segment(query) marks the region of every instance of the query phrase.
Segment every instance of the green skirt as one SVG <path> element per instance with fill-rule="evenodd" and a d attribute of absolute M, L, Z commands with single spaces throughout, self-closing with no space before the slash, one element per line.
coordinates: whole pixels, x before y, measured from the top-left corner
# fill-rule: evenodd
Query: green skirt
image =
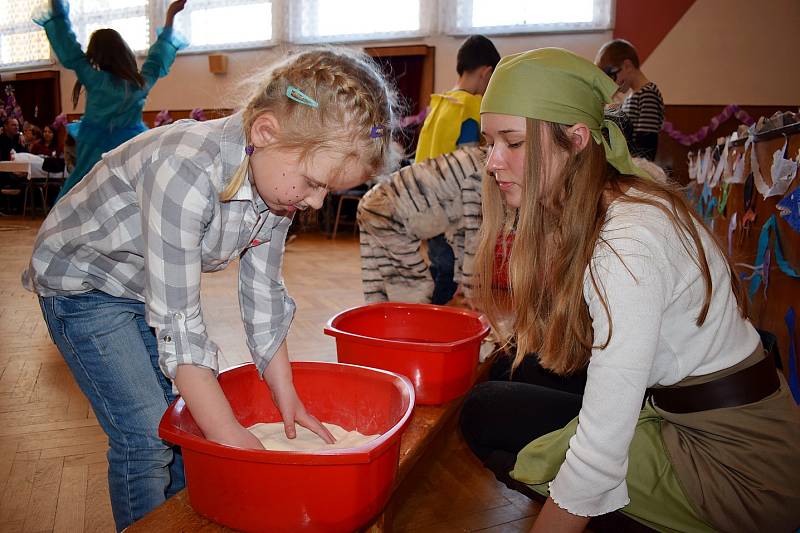
<path fill-rule="evenodd" d="M 648 402 L 640 414 L 629 451 L 629 466 L 626 479 L 630 502 L 621 512 L 657 531 L 672 532 L 711 532 L 716 530 L 701 519 L 693 509 L 676 475 L 667 455 L 661 433 L 662 418 Z M 577 417 L 563 428 L 536 439 L 519 452 L 511 477 L 528 485 L 537 492 L 545 496 L 549 494 L 549 484 L 555 477 L 566 456 L 570 438 L 576 433 L 578 422 Z"/>
<path fill-rule="evenodd" d="M 718 530 L 734 533 L 748 533 L 752 531 L 794 531 L 798 526 L 798 511 L 800 504 L 800 409 L 794 402 L 784 377 L 779 373 L 780 388 L 766 398 L 746 405 L 679 414 L 666 412 L 648 401 L 640 414 L 629 451 L 629 464 L 626 479 L 630 502 L 620 511 L 656 530 L 689 532 Z M 577 431 L 577 417 L 565 427 L 533 441 L 520 452 L 511 476 L 544 495 L 565 459 L 570 439 Z M 765 356 L 759 345 L 750 356 L 733 367 L 707 375 L 686 378 L 674 387 L 697 385 L 725 377 L 760 361 Z"/>

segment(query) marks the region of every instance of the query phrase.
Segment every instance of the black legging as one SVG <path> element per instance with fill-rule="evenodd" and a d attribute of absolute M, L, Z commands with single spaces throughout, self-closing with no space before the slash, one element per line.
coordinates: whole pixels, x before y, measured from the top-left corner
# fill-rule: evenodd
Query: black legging
<path fill-rule="evenodd" d="M 460 426 L 466 441 L 472 450 L 495 475 L 501 482 L 535 500 L 543 503 L 545 497 L 535 492 L 526 485 L 510 477 L 509 472 L 513 469 L 518 452 L 536 438 L 563 427 L 578 415 L 586 383 L 585 369 L 565 379 L 541 367 L 535 354 L 527 356 L 509 379 L 512 357 L 501 355 L 490 369 L 489 381 L 476 385 L 466 398 L 460 418 Z M 592 518 L 590 525 L 594 532 L 633 533 L 653 531 L 618 512 Z"/>
<path fill-rule="evenodd" d="M 494 472 L 498 479 L 518 490 L 519 486 L 509 478 L 508 473 L 513 467 L 518 452 L 536 438 L 563 427 L 578 415 L 586 382 L 586 370 L 565 378 L 541 367 L 535 354 L 527 356 L 509 379 L 512 356 L 501 354 L 490 370 L 489 381 L 476 385 L 466 398 L 460 418 L 460 427 L 468 445 L 483 463 Z"/>

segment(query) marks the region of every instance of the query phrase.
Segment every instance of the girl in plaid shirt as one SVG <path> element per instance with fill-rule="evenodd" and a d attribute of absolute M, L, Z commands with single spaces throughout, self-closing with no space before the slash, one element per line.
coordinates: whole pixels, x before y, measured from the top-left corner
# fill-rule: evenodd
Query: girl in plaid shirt
<path fill-rule="evenodd" d="M 390 153 L 389 124 L 393 123 L 396 98 L 373 62 L 364 55 L 339 49 L 308 49 L 271 68 L 245 108 L 231 117 L 205 122 L 183 121 L 143 133 L 111 152 L 54 207 L 39 231 L 29 268 L 23 273 L 23 285 L 38 294 L 49 331 L 109 437 L 109 485 L 116 525 L 121 530 L 183 487 L 181 457 L 157 437 L 158 422 L 173 396 L 171 379 L 208 439 L 235 447 L 261 448 L 260 442 L 238 423 L 216 380 L 219 348 L 207 336 L 200 305 L 200 272 L 221 270 L 238 257 L 240 306 L 251 354 L 273 393 L 290 439 L 298 422 L 332 443 L 332 435 L 305 409 L 294 389 L 285 338 L 296 308 L 282 281 L 281 268 L 285 237 L 295 211 L 320 207 L 329 189 L 351 189 L 382 170 Z"/>

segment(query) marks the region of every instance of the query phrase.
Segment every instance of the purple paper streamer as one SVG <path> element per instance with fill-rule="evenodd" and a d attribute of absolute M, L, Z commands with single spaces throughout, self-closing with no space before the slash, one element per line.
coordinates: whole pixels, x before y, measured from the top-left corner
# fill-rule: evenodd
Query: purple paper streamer
<path fill-rule="evenodd" d="M 671 122 L 665 121 L 661 129 L 673 139 L 684 146 L 689 146 L 700 142 L 707 138 L 709 134 L 713 132 L 723 123 L 734 116 L 741 122 L 749 126 L 756 122 L 746 112 L 740 109 L 738 105 L 734 104 L 730 104 L 723 109 L 723 111 L 711 119 L 709 125 L 703 127 L 691 134 L 686 134 L 676 129 Z"/>
<path fill-rule="evenodd" d="M 169 124 L 173 122 L 173 120 L 170 115 L 168 110 L 161 110 L 157 115 L 154 120 L 154 126 L 157 127 Z"/>
<path fill-rule="evenodd" d="M 195 108 L 191 110 L 189 117 L 192 119 L 200 122 L 208 120 L 203 109 L 201 108 Z"/>

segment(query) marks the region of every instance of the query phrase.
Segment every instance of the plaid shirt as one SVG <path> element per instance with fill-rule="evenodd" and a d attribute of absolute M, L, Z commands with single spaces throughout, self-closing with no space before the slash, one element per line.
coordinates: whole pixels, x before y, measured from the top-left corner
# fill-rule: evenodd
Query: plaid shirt
<path fill-rule="evenodd" d="M 72 295 L 96 289 L 115 296 L 144 301 L 147 321 L 156 330 L 161 369 L 173 379 L 178 365 L 191 364 L 218 370 L 218 346 L 207 337 L 200 304 L 201 273 L 220 270 L 239 257 L 239 305 L 252 357 L 262 373 L 287 334 L 296 307 L 287 293 L 280 273 L 285 242 L 291 219 L 271 213 L 251 185 L 245 184 L 231 201 L 223 203 L 217 197 L 244 159 L 244 138 L 241 114 L 206 122 L 184 120 L 146 132 L 108 153 L 79 184 L 57 203 L 39 230 L 29 268 L 22 275 L 23 286 L 41 296 Z"/>

